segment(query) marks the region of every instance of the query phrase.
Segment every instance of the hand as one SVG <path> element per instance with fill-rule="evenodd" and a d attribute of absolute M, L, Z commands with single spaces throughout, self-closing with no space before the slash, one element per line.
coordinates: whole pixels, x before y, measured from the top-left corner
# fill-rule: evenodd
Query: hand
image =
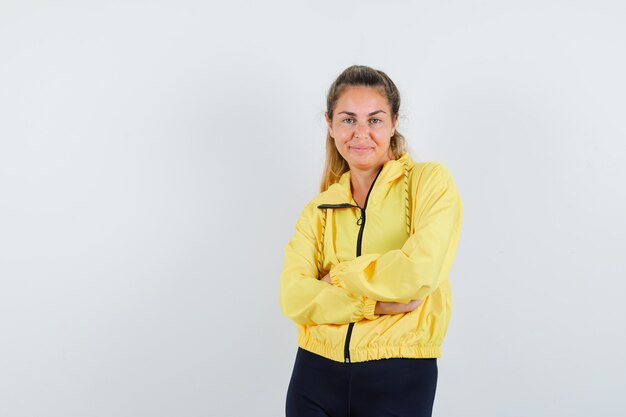
<path fill-rule="evenodd" d="M 375 309 L 375 314 L 379 315 L 384 314 L 397 314 L 410 312 L 416 309 L 419 305 L 423 304 L 421 300 L 413 300 L 406 304 L 394 302 L 385 302 L 377 301 Z"/>
<path fill-rule="evenodd" d="M 324 277 L 319 280 L 324 281 L 330 284 L 332 284 L 330 276 L 330 273 L 327 273 Z"/>

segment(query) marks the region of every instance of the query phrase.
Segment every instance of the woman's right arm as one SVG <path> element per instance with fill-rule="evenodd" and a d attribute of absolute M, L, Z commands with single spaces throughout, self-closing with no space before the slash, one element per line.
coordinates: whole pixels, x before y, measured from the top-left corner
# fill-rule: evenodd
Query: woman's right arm
<path fill-rule="evenodd" d="M 321 231 L 315 219 L 316 207 L 310 204 L 305 207 L 299 218 L 296 227 L 296 232 L 285 248 L 284 266 L 280 278 L 280 306 L 284 314 L 296 323 L 308 325 L 325 324 L 344 324 L 377 317 L 374 312 L 376 307 L 376 301 L 363 296 L 351 294 L 348 290 L 330 284 L 319 279 L 318 262 L 318 239 L 321 239 Z"/>
<path fill-rule="evenodd" d="M 378 301 L 376 302 L 374 314 L 378 315 L 389 314 L 397 314 L 411 312 L 424 302 L 420 300 L 412 300 L 408 303 L 390 302 L 384 302 Z M 332 284 L 330 273 L 328 273 L 320 280 Z"/>

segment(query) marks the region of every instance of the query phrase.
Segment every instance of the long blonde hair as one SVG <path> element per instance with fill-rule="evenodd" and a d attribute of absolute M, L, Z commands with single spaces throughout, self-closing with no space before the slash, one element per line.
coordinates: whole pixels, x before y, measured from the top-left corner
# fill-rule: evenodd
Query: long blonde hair
<path fill-rule="evenodd" d="M 391 117 L 397 119 L 401 101 L 399 91 L 391 79 L 382 71 L 365 66 L 354 65 L 344 70 L 331 85 L 327 97 L 327 113 L 330 120 L 332 120 L 337 101 L 347 87 L 360 86 L 379 88 L 387 99 L 391 109 Z M 342 174 L 349 170 L 348 164 L 338 151 L 329 131 L 327 132 L 326 143 L 326 158 L 320 188 L 322 192 L 338 181 Z M 390 141 L 390 147 L 394 158 L 398 159 L 406 150 L 406 141 L 403 135 L 396 130 Z"/>

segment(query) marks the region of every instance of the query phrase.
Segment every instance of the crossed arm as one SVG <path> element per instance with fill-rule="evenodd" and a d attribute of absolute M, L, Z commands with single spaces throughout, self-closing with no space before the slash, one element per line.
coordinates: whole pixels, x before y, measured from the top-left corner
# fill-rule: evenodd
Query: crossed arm
<path fill-rule="evenodd" d="M 412 311 L 418 307 L 424 301 L 420 300 L 412 300 L 408 303 L 390 302 L 377 301 L 375 306 L 374 315 L 391 314 L 395 314 L 406 313 Z M 332 285 L 332 281 L 329 272 L 320 280 Z"/>
<path fill-rule="evenodd" d="M 382 254 L 367 254 L 334 266 L 326 277 L 318 277 L 317 241 L 319 232 L 314 226 L 315 205 L 307 205 L 298 221 L 295 235 L 285 249 L 285 264 L 281 278 L 280 304 L 285 315 L 300 324 L 343 324 L 364 319 L 374 319 L 380 314 L 394 314 L 412 311 L 447 277 L 458 241 L 462 211 L 462 205 L 456 188 L 448 171 L 436 163 L 429 174 L 415 183 L 421 192 L 414 191 L 414 202 L 411 215 L 413 229 L 410 237 L 401 248 Z"/>

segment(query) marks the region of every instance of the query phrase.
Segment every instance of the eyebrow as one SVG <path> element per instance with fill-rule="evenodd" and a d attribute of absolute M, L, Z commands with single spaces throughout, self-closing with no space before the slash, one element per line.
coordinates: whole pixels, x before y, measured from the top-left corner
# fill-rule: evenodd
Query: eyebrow
<path fill-rule="evenodd" d="M 346 114 L 350 116 L 357 116 L 357 114 L 352 112 L 346 111 L 343 111 L 338 113 L 339 114 Z M 372 116 L 379 113 L 385 113 L 386 115 L 386 112 L 382 110 L 377 110 L 368 114 L 368 116 Z"/>

